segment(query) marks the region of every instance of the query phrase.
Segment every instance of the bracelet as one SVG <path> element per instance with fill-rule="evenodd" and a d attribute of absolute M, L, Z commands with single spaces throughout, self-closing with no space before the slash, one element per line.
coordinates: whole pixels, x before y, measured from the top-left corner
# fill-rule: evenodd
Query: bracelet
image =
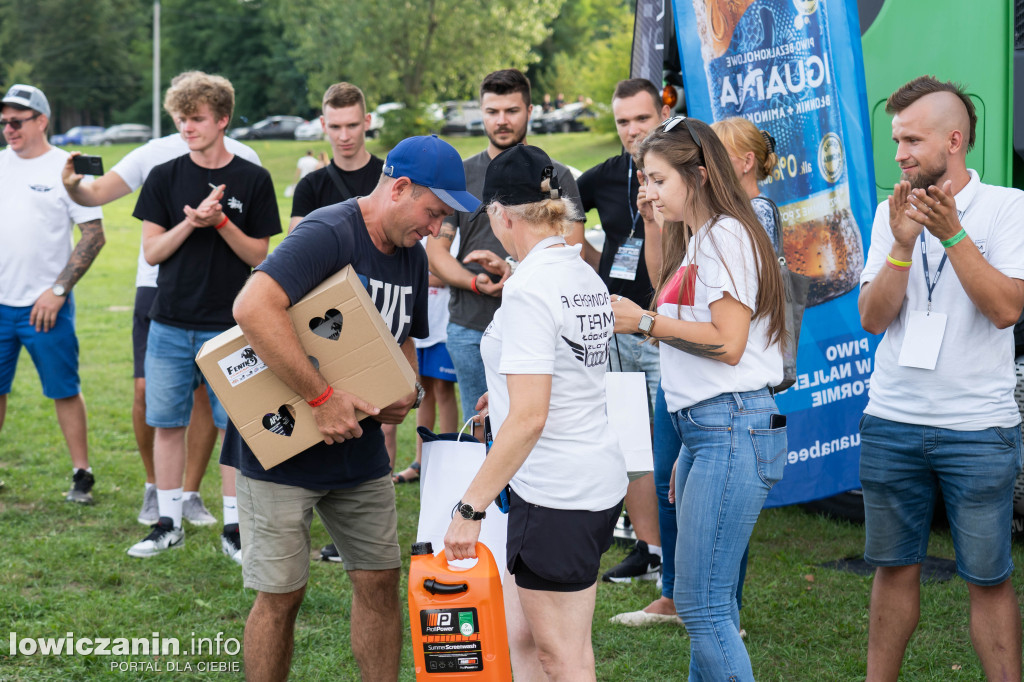
<path fill-rule="evenodd" d="M 965 229 L 962 228 L 958 233 L 949 239 L 940 241 L 941 245 L 945 248 L 949 248 L 955 245 L 967 236 Z"/>
<path fill-rule="evenodd" d="M 903 261 L 895 259 L 891 255 L 887 255 L 887 265 L 892 268 L 896 270 L 903 271 L 909 270 L 912 264 L 912 261 Z"/>
<path fill-rule="evenodd" d="M 227 215 L 225 215 L 223 219 L 220 223 L 215 226 L 215 229 L 219 230 L 225 226 L 229 221 L 229 219 Z"/>
<path fill-rule="evenodd" d="M 333 394 L 334 390 L 332 386 L 328 385 L 327 389 L 319 396 L 313 400 L 307 402 L 309 406 L 313 407 L 317 407 L 325 403 Z"/>
<path fill-rule="evenodd" d="M 471 282 L 471 290 L 478 295 L 482 295 L 478 288 L 477 284 L 477 280 L 475 276 L 474 277 Z"/>

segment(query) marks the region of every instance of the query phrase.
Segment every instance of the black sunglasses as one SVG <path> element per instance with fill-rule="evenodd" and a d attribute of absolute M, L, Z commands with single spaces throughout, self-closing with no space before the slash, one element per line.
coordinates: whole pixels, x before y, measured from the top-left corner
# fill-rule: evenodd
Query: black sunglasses
<path fill-rule="evenodd" d="M 664 121 L 660 126 L 664 132 L 669 132 L 679 125 L 679 123 L 684 123 L 690 135 L 693 139 L 697 146 L 701 161 L 701 165 L 707 166 L 704 160 L 703 147 L 699 137 L 694 130 L 687 116 L 675 115 Z"/>
<path fill-rule="evenodd" d="M 2 129 L 9 124 L 14 131 L 20 130 L 24 123 L 35 119 L 42 115 L 42 114 L 38 112 L 27 118 L 21 119 L 17 118 L 7 119 L 0 119 L 0 129 Z"/>

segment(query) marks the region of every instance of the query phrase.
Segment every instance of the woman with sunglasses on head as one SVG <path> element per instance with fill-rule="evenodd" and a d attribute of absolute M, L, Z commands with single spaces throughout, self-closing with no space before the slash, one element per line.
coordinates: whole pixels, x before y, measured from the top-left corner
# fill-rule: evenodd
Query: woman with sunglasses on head
<path fill-rule="evenodd" d="M 741 560 L 768 491 L 783 475 L 787 435 L 770 390 L 783 378 L 784 306 L 783 284 L 772 245 L 738 182 L 726 150 L 709 126 L 692 118 L 673 117 L 651 132 L 638 148 L 636 162 L 646 175 L 646 198 L 663 217 L 662 262 L 656 293 L 656 311 L 649 311 L 624 298 L 613 301 L 617 332 L 639 331 L 660 343 L 663 388 L 669 412 L 683 443 L 677 462 L 673 490 L 678 520 L 674 601 L 691 639 L 690 680 L 754 680 L 751 665 L 740 634 L 736 593 Z"/>
<path fill-rule="evenodd" d="M 578 217 L 572 203 L 560 195 L 553 163 L 541 149 L 520 144 L 499 154 L 487 167 L 481 209 L 488 213 L 494 234 L 519 265 L 504 284 L 502 304 L 480 342 L 489 391 L 485 394 L 495 438 L 489 454 L 458 505 L 444 541 L 448 559 L 474 558 L 482 512 L 507 484 L 511 486 L 506 549 L 505 606 L 513 671 L 516 680 L 596 680 L 591 631 L 601 554 L 609 548 L 628 482 L 619 445 L 607 422 L 604 378 L 613 321 L 607 286 L 580 256 L 580 246 L 568 246 L 564 238 Z"/>

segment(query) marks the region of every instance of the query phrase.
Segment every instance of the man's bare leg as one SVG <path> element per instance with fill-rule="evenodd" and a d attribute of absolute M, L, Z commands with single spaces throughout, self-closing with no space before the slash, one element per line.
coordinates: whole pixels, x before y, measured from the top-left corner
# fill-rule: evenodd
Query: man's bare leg
<path fill-rule="evenodd" d="M 210 460 L 212 452 L 217 442 L 218 430 L 214 423 L 208 395 L 205 385 L 201 384 L 194 393 L 193 406 L 186 438 L 186 462 L 183 492 L 198 492 Z"/>
<path fill-rule="evenodd" d="M 893 567 L 878 567 L 874 577 L 870 601 L 866 682 L 896 682 L 908 642 L 919 621 L 920 611 L 920 586 L 921 564 Z"/>
<path fill-rule="evenodd" d="M 1022 640 L 1020 608 L 1011 579 L 995 586 L 983 586 L 968 584 L 970 597 L 970 634 L 972 643 L 989 681 L 1014 682 L 1021 680 L 1022 665 L 1021 648 Z"/>
<path fill-rule="evenodd" d="M 140 377 L 134 379 L 134 391 L 132 407 L 132 424 L 138 450 L 146 473 L 146 483 L 155 484 L 155 473 L 153 459 L 153 449 L 155 429 L 147 424 L 145 416 L 146 411 L 145 396 L 145 378 Z"/>
<path fill-rule="evenodd" d="M 86 469 L 89 467 L 87 441 L 87 420 L 85 403 L 81 393 L 68 398 L 54 400 L 58 422 L 66 442 L 74 468 Z"/>
<path fill-rule="evenodd" d="M 379 571 L 359 570 L 347 571 L 353 586 L 351 623 L 359 625 L 352 627 L 350 632 L 352 651 L 360 669 L 363 682 L 393 682 L 398 679 L 402 642 L 402 622 L 398 591 L 400 576 L 399 568 Z"/>
<path fill-rule="evenodd" d="M 244 659 L 245 675 L 248 682 L 277 682 L 287 679 L 294 648 L 294 625 L 305 591 L 304 587 L 295 591 L 282 594 L 259 592 L 245 625 L 244 636 Z"/>

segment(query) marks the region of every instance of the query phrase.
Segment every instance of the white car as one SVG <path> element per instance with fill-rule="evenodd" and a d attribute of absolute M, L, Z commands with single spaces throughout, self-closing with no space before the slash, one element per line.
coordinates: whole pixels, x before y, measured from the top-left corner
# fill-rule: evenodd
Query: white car
<path fill-rule="evenodd" d="M 295 139 L 305 141 L 315 141 L 322 140 L 324 136 L 322 126 L 318 117 L 315 119 L 305 122 L 297 126 L 294 132 Z"/>

